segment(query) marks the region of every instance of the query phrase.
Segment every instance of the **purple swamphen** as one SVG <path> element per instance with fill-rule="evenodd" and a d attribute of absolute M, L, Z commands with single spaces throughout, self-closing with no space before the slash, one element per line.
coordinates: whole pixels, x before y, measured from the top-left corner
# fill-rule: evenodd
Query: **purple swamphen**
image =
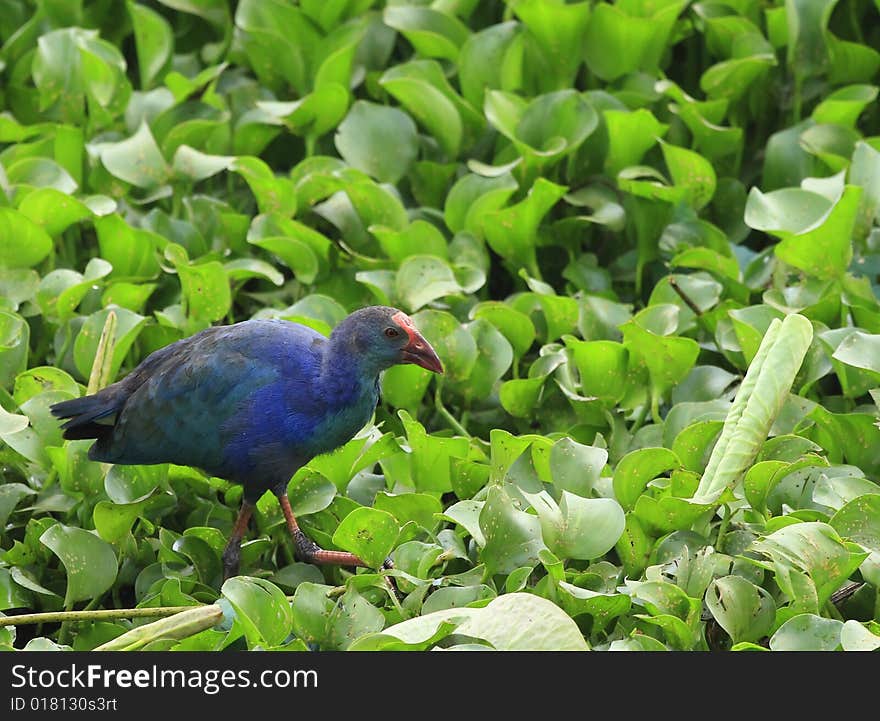
<path fill-rule="evenodd" d="M 123 379 L 94 394 L 52 405 L 52 414 L 67 420 L 63 426 L 65 439 L 97 439 L 88 452 L 91 460 L 117 464 L 146 464 L 171 463 L 198 467 L 211 474 L 244 485 L 243 501 L 223 556 L 224 578 L 238 574 L 241 542 L 257 500 L 268 489 L 277 496 L 300 559 L 312 563 L 357 566 L 367 565 L 352 553 L 321 549 L 300 530 L 287 497 L 287 483 L 297 469 L 319 454 L 331 451 L 347 442 L 370 420 L 379 399 L 379 373 L 396 364 L 413 363 L 434 372 L 444 372 L 438 356 L 404 312 L 386 306 L 372 306 L 355 311 L 339 323 L 328 338 L 305 326 L 282 320 L 250 320 L 227 326 L 212 327 L 155 351 Z"/>

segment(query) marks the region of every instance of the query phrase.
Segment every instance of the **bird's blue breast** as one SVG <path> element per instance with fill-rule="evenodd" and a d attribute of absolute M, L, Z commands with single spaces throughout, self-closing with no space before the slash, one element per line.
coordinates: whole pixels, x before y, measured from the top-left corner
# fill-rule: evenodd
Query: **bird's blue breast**
<path fill-rule="evenodd" d="M 305 343 L 301 337 L 287 347 L 283 344 L 273 349 L 273 355 L 267 359 L 275 368 L 274 380 L 253 391 L 240 405 L 238 411 L 223 425 L 225 463 L 234 471 L 231 475 L 253 481 L 255 476 L 268 485 L 285 481 L 303 464 L 315 456 L 336 448 L 346 442 L 369 421 L 378 400 L 377 379 L 364 376 L 354 364 L 355 359 L 338 358 L 329 370 L 323 362 L 327 342 L 320 336 Z"/>

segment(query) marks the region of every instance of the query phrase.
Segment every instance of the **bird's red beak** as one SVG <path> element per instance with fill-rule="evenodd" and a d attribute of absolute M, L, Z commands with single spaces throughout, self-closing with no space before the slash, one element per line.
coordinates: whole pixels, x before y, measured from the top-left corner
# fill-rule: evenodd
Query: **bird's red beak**
<path fill-rule="evenodd" d="M 409 336 L 409 341 L 403 348 L 401 354 L 404 363 L 412 363 L 435 373 L 443 374 L 443 366 L 434 349 L 415 327 L 411 319 L 404 312 L 397 312 L 391 319 Z"/>

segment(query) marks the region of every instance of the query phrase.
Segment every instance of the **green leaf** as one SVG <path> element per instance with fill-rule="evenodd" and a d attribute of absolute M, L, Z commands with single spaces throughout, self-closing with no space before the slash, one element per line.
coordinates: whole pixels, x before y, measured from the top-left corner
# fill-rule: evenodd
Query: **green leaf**
<path fill-rule="evenodd" d="M 94 215 L 92 210 L 85 204 L 53 188 L 39 188 L 26 196 L 18 207 L 19 211 L 45 230 L 50 236 L 57 236 L 71 226 L 84 220 L 91 219 Z"/>
<path fill-rule="evenodd" d="M 22 213 L 7 207 L 0 207 L 0 268 L 25 268 L 34 266 L 41 262 L 50 252 L 53 246 L 52 239 L 46 231 Z"/>
<path fill-rule="evenodd" d="M 685 189 L 685 196 L 694 207 L 699 210 L 710 202 L 715 193 L 716 185 L 716 173 L 710 162 L 697 153 L 684 148 L 677 147 L 661 141 L 661 146 L 664 158 L 675 186 Z"/>
<path fill-rule="evenodd" d="M 767 555 L 772 559 L 777 581 L 784 592 L 794 603 L 795 607 L 816 610 L 815 606 L 822 608 L 831 595 L 858 567 L 868 554 L 855 552 L 846 546 L 833 528 L 826 524 L 817 522 L 802 522 L 780 528 L 752 545 L 751 549 Z M 799 574 L 804 574 L 814 587 L 812 600 L 799 582 Z"/>
<path fill-rule="evenodd" d="M 607 174 L 613 177 L 621 170 L 626 167 L 639 164 L 646 152 L 657 143 L 658 138 L 666 133 L 668 126 L 658 121 L 650 111 L 642 108 L 634 111 L 624 111 L 609 109 L 602 111 L 608 136 L 608 148 L 604 163 L 604 168 Z"/>
<path fill-rule="evenodd" d="M 54 553 L 65 567 L 67 578 L 65 597 L 65 605 L 102 596 L 113 584 L 117 576 L 117 559 L 112 547 L 98 536 L 82 529 L 57 523 L 47 529 L 40 537 L 40 541 Z"/>
<path fill-rule="evenodd" d="M 707 606 L 715 619 L 731 638 L 733 643 L 748 641 L 757 642 L 769 633 L 774 623 L 776 609 L 772 598 L 766 590 L 751 583 L 741 576 L 729 575 L 714 580 L 707 589 L 705 598 Z"/>
<path fill-rule="evenodd" d="M 566 491 L 584 497 L 589 498 L 593 488 L 608 460 L 608 451 L 603 448 L 584 445 L 566 437 L 555 442 L 551 449 L 549 463 L 554 487 L 560 491 Z"/>
<path fill-rule="evenodd" d="M 379 568 L 395 546 L 400 529 L 396 520 L 390 513 L 372 508 L 361 507 L 356 509 L 343 518 L 333 535 L 334 544 L 356 555 L 373 568 Z"/>
<path fill-rule="evenodd" d="M 459 49 L 469 35 L 467 27 L 452 15 L 427 7 L 398 5 L 386 7 L 383 14 L 383 20 L 385 24 L 403 34 L 421 55 L 456 61 Z"/>
<path fill-rule="evenodd" d="M 338 127 L 335 139 L 335 145 L 341 156 L 352 166 L 383 182 L 395 183 L 406 174 L 416 157 L 417 149 L 417 133 L 415 124 L 407 114 L 400 110 L 364 101 L 357 101 L 352 106 L 347 116 Z"/>
<path fill-rule="evenodd" d="M 275 585 L 264 579 L 239 576 L 226 580 L 221 589 L 222 596 L 229 601 L 235 611 L 235 622 L 241 625 L 251 647 L 261 643 L 269 645 L 279 645 L 288 635 L 293 624 L 293 615 L 289 604 L 283 592 Z"/>
<path fill-rule="evenodd" d="M 462 289 L 456 279 L 452 269 L 446 261 L 433 255 L 413 255 L 403 261 L 396 275 L 396 292 L 403 302 L 406 310 L 415 311 L 435 300 L 448 295 L 460 293 Z"/>
<path fill-rule="evenodd" d="M 773 320 L 752 362 L 725 420 L 721 435 L 713 450 L 694 498 L 695 502 L 712 502 L 743 473 L 750 467 L 782 408 L 812 338 L 812 325 L 802 316 L 793 313 L 783 321 Z"/>
<path fill-rule="evenodd" d="M 584 651 L 589 649 L 578 627 L 564 612 L 551 602 L 536 595 L 524 593 L 509 593 L 498 597 L 482 608 L 451 608 L 416 617 L 388 627 L 381 633 L 359 639 L 349 650 L 390 650 L 427 649 L 453 632 L 486 640 L 495 650 L 551 650 Z"/>
<path fill-rule="evenodd" d="M 545 547 L 542 537 L 541 524 L 537 517 L 517 509 L 512 498 L 503 487 L 493 486 L 489 490 L 486 502 L 479 513 L 479 525 L 486 542 L 480 554 L 481 561 L 485 563 L 490 573 L 505 574 L 525 565 L 535 566 L 538 561 L 538 552 Z"/>
<path fill-rule="evenodd" d="M 677 18 L 685 4 L 679 0 L 668 0 L 664 2 L 639 4 L 635 3 L 600 4 L 595 7 L 589 22 L 584 40 L 585 58 L 590 70 L 603 80 L 610 81 L 638 70 L 654 74 L 665 50 Z"/>
<path fill-rule="evenodd" d="M 446 198 L 444 209 L 444 222 L 454 232 L 465 230 L 481 234 L 484 215 L 502 208 L 517 189 L 519 185 L 508 172 L 494 177 L 486 177 L 475 174 L 464 175 L 453 185 Z"/>
<path fill-rule="evenodd" d="M 174 46 L 174 40 L 171 26 L 163 16 L 147 7 L 134 2 L 128 2 L 127 7 L 132 20 L 132 26 L 134 30 L 139 72 L 142 89 L 152 88 L 170 67 Z"/>
<path fill-rule="evenodd" d="M 861 188 L 848 185 L 844 193 L 819 226 L 796 235 L 786 233 L 775 248 L 776 255 L 785 262 L 814 276 L 821 278 L 834 278 L 842 276 L 849 266 L 852 256 L 852 236 L 862 194 Z"/>
<path fill-rule="evenodd" d="M 442 513 L 442 507 L 440 503 L 434 496 L 422 493 L 405 493 L 396 495 L 380 492 L 376 497 L 374 505 L 376 509 L 386 511 L 395 517 L 399 525 L 403 526 L 411 520 L 426 529 L 430 529 L 436 526 L 435 514 Z"/>
<path fill-rule="evenodd" d="M 860 496 L 850 501 L 836 512 L 829 521 L 829 525 L 843 537 L 849 540 L 853 541 L 874 552 L 880 553 L 880 496 L 872 493 Z"/>
<path fill-rule="evenodd" d="M 129 138 L 120 142 L 104 144 L 101 151 L 101 161 L 106 169 L 114 176 L 128 183 L 146 189 L 153 189 L 167 182 L 171 174 L 171 170 L 164 159 L 148 125 L 144 122 L 140 126 L 136 133 Z"/>
<path fill-rule="evenodd" d="M 106 321 L 107 315 L 111 310 L 116 313 L 118 321 L 114 336 L 114 347 L 110 369 L 110 380 L 115 379 L 129 350 L 146 323 L 145 317 L 123 308 L 106 308 L 89 316 L 83 325 L 74 343 L 73 354 L 77 370 L 85 377 L 89 376 L 98 346 L 99 340 Z"/>
<path fill-rule="evenodd" d="M 505 209 L 483 215 L 482 228 L 489 246 L 497 253 L 512 263 L 516 267 L 524 267 L 534 275 L 536 260 L 535 249 L 538 241 L 537 232 L 542 219 L 565 193 L 567 188 L 538 177 L 524 201 Z"/>
<path fill-rule="evenodd" d="M 604 498 L 585 498 L 562 490 L 558 507 L 547 492 L 525 495 L 537 512 L 539 517 L 544 541 L 553 553 L 564 559 L 569 558 L 587 560 L 598 558 L 614 547 L 620 538 L 625 526 L 624 512 L 616 500 Z"/>
<path fill-rule="evenodd" d="M 671 451 L 664 448 L 644 448 L 630 452 L 620 460 L 614 472 L 613 483 L 615 497 L 625 510 L 632 510 L 635 506 L 636 501 L 646 488 L 649 482 L 662 474 L 680 467 L 679 458 Z"/>
<path fill-rule="evenodd" d="M 791 618 L 781 625 L 771 638 L 769 642 L 770 649 L 774 651 L 834 651 L 840 647 L 841 634 L 844 624 L 840 620 L 823 618 L 813 614 L 803 613 Z"/>
<path fill-rule="evenodd" d="M 0 386 L 9 387 L 18 374 L 24 371 L 27 366 L 29 351 L 30 327 L 22 317 L 12 313 L 0 312 Z"/>

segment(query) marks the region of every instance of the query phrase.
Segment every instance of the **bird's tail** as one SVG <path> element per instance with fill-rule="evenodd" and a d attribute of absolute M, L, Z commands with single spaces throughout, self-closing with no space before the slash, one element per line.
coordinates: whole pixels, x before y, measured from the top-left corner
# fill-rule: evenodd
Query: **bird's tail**
<path fill-rule="evenodd" d="M 64 438 L 70 440 L 95 438 L 99 439 L 111 433 L 117 415 L 123 404 L 117 394 L 105 390 L 98 393 L 53 404 L 49 409 L 56 418 L 68 420 L 62 426 Z"/>

